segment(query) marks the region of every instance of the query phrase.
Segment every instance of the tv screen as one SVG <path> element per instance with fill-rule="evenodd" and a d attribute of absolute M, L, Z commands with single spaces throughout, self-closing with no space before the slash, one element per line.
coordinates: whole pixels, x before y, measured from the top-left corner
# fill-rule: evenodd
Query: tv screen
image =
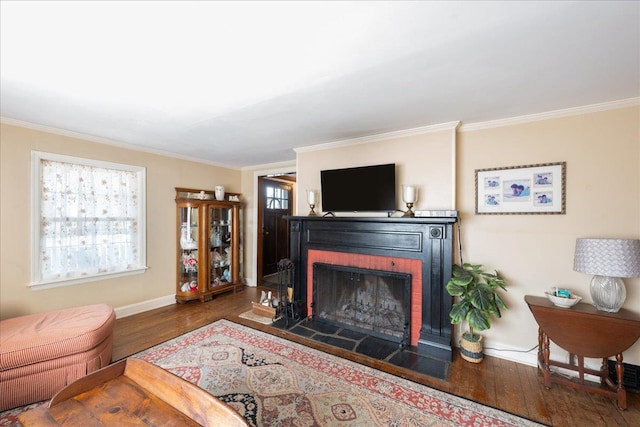
<path fill-rule="evenodd" d="M 343 169 L 325 170 L 321 171 L 321 184 L 322 210 L 326 212 L 341 212 L 394 211 L 396 206 L 395 164 L 378 165 Z"/>

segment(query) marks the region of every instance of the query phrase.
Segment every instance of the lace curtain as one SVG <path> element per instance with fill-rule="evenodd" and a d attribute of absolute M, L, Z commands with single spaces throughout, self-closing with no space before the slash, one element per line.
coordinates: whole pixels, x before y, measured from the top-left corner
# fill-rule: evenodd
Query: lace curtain
<path fill-rule="evenodd" d="M 141 262 L 138 248 L 139 236 L 139 182 L 137 172 L 41 159 L 40 242 L 40 281 L 55 281 L 129 270 L 140 266 Z"/>

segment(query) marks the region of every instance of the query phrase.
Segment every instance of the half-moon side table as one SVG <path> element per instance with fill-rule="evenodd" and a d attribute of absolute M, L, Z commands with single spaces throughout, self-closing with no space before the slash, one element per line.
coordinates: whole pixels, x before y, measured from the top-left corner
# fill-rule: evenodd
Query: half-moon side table
<path fill-rule="evenodd" d="M 623 352 L 633 345 L 640 337 L 640 315 L 622 308 L 618 313 L 610 313 L 599 311 L 589 304 L 579 303 L 570 308 L 555 307 L 546 297 L 526 295 L 525 300 L 539 326 L 538 341 L 538 366 L 542 371 L 544 378 L 544 386 L 549 389 L 553 382 L 577 389 L 600 394 L 616 399 L 619 409 L 627 409 L 626 391 L 623 386 Z M 550 360 L 550 340 L 570 353 L 569 364 Z M 579 382 L 551 375 L 551 365 L 579 372 Z M 610 356 L 616 356 L 616 369 L 617 385 L 610 380 L 607 360 Z M 610 387 L 610 389 L 590 385 L 584 382 L 584 373 L 600 376 L 601 384 Z M 602 366 L 599 371 L 583 367 L 585 358 L 602 358 Z M 574 363 L 577 355 L 577 365 Z"/>

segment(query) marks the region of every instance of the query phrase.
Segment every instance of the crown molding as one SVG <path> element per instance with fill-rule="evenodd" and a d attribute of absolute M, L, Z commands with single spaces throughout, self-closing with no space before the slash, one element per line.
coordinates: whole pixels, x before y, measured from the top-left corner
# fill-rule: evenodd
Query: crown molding
<path fill-rule="evenodd" d="M 293 160 L 285 161 L 266 164 L 254 165 L 241 167 L 241 171 L 256 171 L 260 173 L 265 173 L 266 170 L 268 174 L 273 172 L 270 171 L 275 171 L 272 173 L 276 173 L 285 170 L 289 171 L 296 168 L 297 163 L 295 159 Z"/>
<path fill-rule="evenodd" d="M 600 112 L 609 110 L 632 107 L 640 105 L 640 97 L 626 99 L 589 105 L 533 114 L 514 117 L 483 122 L 464 124 L 458 128 L 459 132 L 464 132 L 481 130 L 532 122 L 584 114 Z"/>
<path fill-rule="evenodd" d="M 294 148 L 295 153 L 300 153 L 318 151 L 376 142 L 380 141 L 430 133 L 449 130 L 454 131 L 459 127 L 460 121 L 453 121 L 440 124 L 426 126 L 366 136 L 335 141 L 302 147 Z"/>
<path fill-rule="evenodd" d="M 188 156 L 181 155 L 167 151 L 149 148 L 120 142 L 101 137 L 44 125 L 37 124 L 7 117 L 0 115 L 0 123 L 4 124 L 28 129 L 82 140 L 105 145 L 141 152 L 198 163 L 235 170 L 240 170 L 239 167 L 213 162 Z"/>

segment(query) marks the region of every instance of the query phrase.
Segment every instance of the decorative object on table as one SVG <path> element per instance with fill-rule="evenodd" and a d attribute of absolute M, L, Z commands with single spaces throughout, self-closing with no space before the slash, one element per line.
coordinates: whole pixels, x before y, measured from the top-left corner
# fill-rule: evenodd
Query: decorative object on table
<path fill-rule="evenodd" d="M 545 290 L 545 294 L 550 301 L 556 306 L 565 308 L 569 308 L 580 302 L 582 298 L 579 296 L 566 289 L 560 289 L 556 287 L 556 288 L 546 291 Z"/>
<path fill-rule="evenodd" d="M 574 258 L 574 271 L 581 272 L 594 275 L 590 285 L 590 293 L 594 305 L 598 310 L 615 313 L 622 307 L 626 298 L 626 289 L 621 278 L 640 277 L 640 240 L 636 239 L 578 238 L 576 242 Z"/>
<path fill-rule="evenodd" d="M 224 186 L 217 185 L 219 186 L 215 186 L 214 191 L 216 200 L 222 201 L 223 200 L 224 200 L 225 193 L 225 189 Z"/>
<path fill-rule="evenodd" d="M 307 201 L 310 207 L 310 211 L 307 216 L 317 216 L 317 214 L 314 210 L 317 202 L 317 198 L 316 191 L 314 190 L 307 190 Z"/>
<path fill-rule="evenodd" d="M 416 215 L 412 210 L 413 205 L 417 200 L 417 190 L 415 186 L 409 185 L 402 185 L 402 198 L 407 207 L 407 211 L 404 213 L 403 217 L 413 217 Z"/>
<path fill-rule="evenodd" d="M 237 195 L 230 195 L 229 197 L 229 201 L 234 202 L 239 202 L 240 200 L 239 196 Z"/>
<path fill-rule="evenodd" d="M 476 200 L 475 199 L 476 214 L 565 214 L 565 204 L 566 182 L 565 162 L 552 163 L 485 169 L 476 169 L 475 174 Z"/>
<path fill-rule="evenodd" d="M 465 263 L 461 266 L 453 265 L 452 276 L 445 288 L 449 294 L 460 299 L 452 307 L 450 314 L 451 323 L 456 325 L 466 321 L 470 329 L 463 333 L 460 339 L 460 351 L 463 359 L 477 364 L 483 360 L 483 353 L 482 336 L 473 332 L 489 329 L 491 325 L 491 316 L 501 318 L 501 310 L 508 309 L 498 292 L 499 288 L 506 291 L 506 281 L 500 277 L 496 270 L 492 273 L 484 271 L 482 265 Z"/>

